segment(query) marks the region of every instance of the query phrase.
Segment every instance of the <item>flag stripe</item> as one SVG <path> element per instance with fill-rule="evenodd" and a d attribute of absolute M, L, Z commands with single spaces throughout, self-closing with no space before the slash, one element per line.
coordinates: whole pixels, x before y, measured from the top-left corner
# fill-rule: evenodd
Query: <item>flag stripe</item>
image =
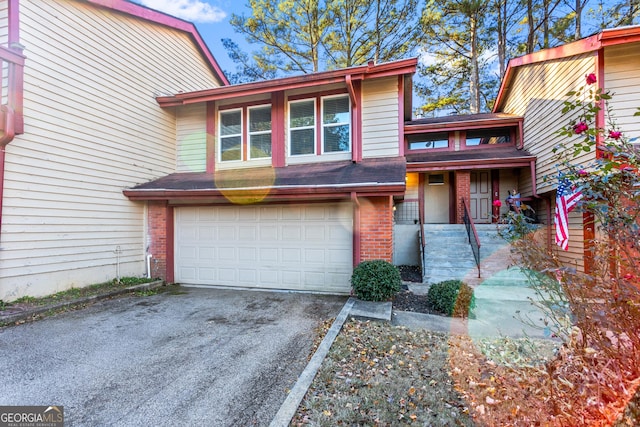
<path fill-rule="evenodd" d="M 555 241 L 564 251 L 568 250 L 569 240 L 569 222 L 568 215 L 576 206 L 578 201 L 582 199 L 582 193 L 578 190 L 573 189 L 568 179 L 559 176 L 559 182 L 556 199 L 555 217 L 556 233 Z"/>

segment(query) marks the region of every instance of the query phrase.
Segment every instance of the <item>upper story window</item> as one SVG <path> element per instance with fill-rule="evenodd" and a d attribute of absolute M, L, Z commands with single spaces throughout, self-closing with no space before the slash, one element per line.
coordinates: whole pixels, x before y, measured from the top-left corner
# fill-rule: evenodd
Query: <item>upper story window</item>
<path fill-rule="evenodd" d="M 292 101 L 289 104 L 289 152 L 290 156 L 319 154 L 318 149 L 323 153 L 349 152 L 351 148 L 351 114 L 349 97 L 341 95 L 320 98 L 320 102 L 315 98 Z M 317 138 L 321 137 L 321 144 L 318 148 Z M 322 112 L 319 116 L 317 110 L 319 104 Z"/>
<path fill-rule="evenodd" d="M 346 152 L 350 151 L 351 140 L 350 133 L 350 101 L 348 97 L 344 96 L 339 97 L 325 98 L 322 105 L 323 113 L 323 152 Z"/>
<path fill-rule="evenodd" d="M 293 101 L 289 105 L 289 127 L 290 155 L 294 155 L 315 154 L 316 146 L 316 135 L 315 126 L 316 114 L 315 99 L 309 100 Z"/>
<path fill-rule="evenodd" d="M 233 161 L 242 160 L 242 109 L 234 109 L 236 110 L 220 111 L 220 139 L 220 157 L 221 161 Z"/>
<path fill-rule="evenodd" d="M 511 133 L 509 129 L 489 129 L 487 130 L 470 130 L 466 132 L 466 137 L 465 146 L 473 146 L 490 145 L 512 143 Z"/>
<path fill-rule="evenodd" d="M 221 162 L 271 158 L 271 138 L 272 126 L 270 105 L 262 105 L 260 106 L 239 108 L 219 111 L 219 157 Z M 246 129 L 244 123 L 247 123 Z"/>
<path fill-rule="evenodd" d="M 408 137 L 409 149 L 412 150 L 433 149 L 444 148 L 448 148 L 449 144 L 449 136 L 447 132 L 437 132 L 439 133 L 434 133 L 423 135 L 412 136 Z"/>
<path fill-rule="evenodd" d="M 271 106 L 261 106 L 257 107 L 249 108 L 249 128 L 248 132 L 249 138 L 249 159 L 260 158 L 270 158 L 272 149 L 271 140 L 272 123 L 271 120 Z"/>

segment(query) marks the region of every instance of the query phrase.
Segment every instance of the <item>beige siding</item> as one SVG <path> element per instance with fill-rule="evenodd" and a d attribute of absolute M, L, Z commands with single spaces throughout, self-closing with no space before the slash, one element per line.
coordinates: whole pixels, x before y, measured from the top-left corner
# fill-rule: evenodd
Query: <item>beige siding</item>
<path fill-rule="evenodd" d="M 177 172 L 204 172 L 206 169 L 206 104 L 200 103 L 178 108 L 177 115 Z"/>
<path fill-rule="evenodd" d="M 26 62 L 24 102 L 25 132 L 7 146 L 4 203 L 0 260 L 0 299 L 11 299 L 25 295 L 39 295 L 107 280 L 116 276 L 119 262 L 120 275 L 144 275 L 146 245 L 144 204 L 130 202 L 122 193 L 123 189 L 174 172 L 176 168 L 176 118 L 173 109 L 162 110 L 154 99 L 157 95 L 217 87 L 217 81 L 186 34 L 79 2 L 56 0 L 21 1 L 21 42 L 25 47 Z M 191 123 L 179 128 L 182 144 L 193 145 L 187 134 L 195 119 L 191 116 Z"/>
<path fill-rule="evenodd" d="M 552 229 L 552 237 L 551 235 L 552 248 L 555 250 L 559 260 L 566 266 L 573 267 L 581 271 L 584 269 L 584 245 L 583 214 L 577 210 L 575 210 L 569 213 L 569 246 L 566 252 L 555 244 L 555 228 Z M 555 208 L 555 200 L 552 207 L 551 215 L 554 216 Z"/>
<path fill-rule="evenodd" d="M 567 99 L 566 95 L 569 91 L 577 89 L 585 83 L 585 75 L 595 70 L 595 57 L 591 54 L 581 56 L 533 64 L 519 67 L 513 80 L 503 111 L 524 116 L 524 133 L 525 149 L 537 156 L 537 190 L 542 193 L 554 189 L 556 182 L 552 179 L 544 181 L 545 176 L 552 178 L 556 175 L 555 166 L 557 162 L 556 156 L 552 151 L 553 147 L 560 143 L 570 144 L 578 140 L 578 136 L 572 139 L 560 138 L 556 134 L 560 127 L 570 122 L 572 116 L 562 114 L 563 102 Z M 577 163 L 584 164 L 595 158 L 595 153 L 591 152 L 576 159 Z"/>
<path fill-rule="evenodd" d="M 613 113 L 613 118 L 625 135 L 630 138 L 634 137 L 640 138 L 640 118 L 633 115 L 640 106 L 640 43 L 633 43 L 624 45 L 605 48 L 605 89 L 612 92 L 613 96 L 609 103 Z"/>
<path fill-rule="evenodd" d="M 362 132 L 363 158 L 380 157 L 389 157 L 399 155 L 399 104 L 398 81 L 396 77 L 392 77 L 371 81 L 364 81 L 362 87 L 362 97 L 363 101 L 362 112 Z"/>

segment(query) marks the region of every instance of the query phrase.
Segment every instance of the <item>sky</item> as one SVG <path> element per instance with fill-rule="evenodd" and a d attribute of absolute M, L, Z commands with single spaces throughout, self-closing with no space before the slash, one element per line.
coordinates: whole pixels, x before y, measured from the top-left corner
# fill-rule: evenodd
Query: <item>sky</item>
<path fill-rule="evenodd" d="M 251 10 L 246 6 L 248 0 L 132 0 L 134 2 L 194 23 L 198 31 L 222 69 L 226 73 L 235 71 L 235 65 L 229 58 L 220 40 L 224 38 L 230 38 L 246 51 L 252 50 L 251 46 L 244 41 L 244 37 L 234 32 L 229 23 L 232 14 L 249 15 Z"/>

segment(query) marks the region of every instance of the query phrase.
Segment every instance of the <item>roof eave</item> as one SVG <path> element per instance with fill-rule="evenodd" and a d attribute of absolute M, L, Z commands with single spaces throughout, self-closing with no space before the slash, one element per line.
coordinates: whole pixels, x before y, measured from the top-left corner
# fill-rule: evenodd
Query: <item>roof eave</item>
<path fill-rule="evenodd" d="M 376 65 L 367 65 L 335 70 L 269 80 L 248 83 L 185 93 L 181 93 L 170 96 L 157 97 L 156 99 L 160 106 L 165 107 L 237 97 L 256 95 L 282 90 L 287 90 L 346 82 L 347 75 L 353 80 L 360 80 L 410 74 L 415 73 L 417 65 L 417 57 L 403 60 Z"/>
<path fill-rule="evenodd" d="M 274 187 L 222 189 L 205 189 L 185 190 L 163 189 L 127 189 L 122 192 L 132 201 L 165 200 L 179 200 L 183 201 L 190 200 L 195 201 L 199 200 L 216 201 L 230 203 L 236 203 L 240 200 L 250 201 L 253 203 L 297 199 L 301 201 L 308 200 L 336 199 L 341 198 L 350 198 L 353 192 L 359 194 L 387 196 L 403 195 L 406 187 L 405 182 L 393 182 L 391 183 L 359 183 L 348 185 L 332 185 L 311 187 L 307 186 L 290 186 Z"/>
<path fill-rule="evenodd" d="M 536 156 L 522 156 L 524 157 L 486 159 L 478 160 L 479 159 L 463 160 L 437 161 L 419 162 L 407 162 L 407 172 L 430 171 L 453 170 L 485 169 L 489 166 L 493 168 L 505 168 L 528 167 L 532 161 L 536 160 Z"/>
<path fill-rule="evenodd" d="M 566 44 L 552 48 L 545 49 L 515 58 L 510 60 L 501 83 L 494 107 L 492 111 L 497 112 L 501 111 L 504 100 L 510 88 L 510 84 L 516 69 L 521 66 L 552 60 L 560 59 L 586 53 L 595 52 L 603 47 L 636 42 L 640 42 L 640 26 L 630 26 L 618 28 L 607 29 L 588 37 Z"/>
<path fill-rule="evenodd" d="M 522 117 L 511 117 L 509 118 L 492 118 L 476 120 L 443 123 L 425 124 L 405 125 L 404 130 L 404 134 L 413 134 L 425 132 L 450 131 L 501 127 L 517 126 L 524 121 Z"/>

